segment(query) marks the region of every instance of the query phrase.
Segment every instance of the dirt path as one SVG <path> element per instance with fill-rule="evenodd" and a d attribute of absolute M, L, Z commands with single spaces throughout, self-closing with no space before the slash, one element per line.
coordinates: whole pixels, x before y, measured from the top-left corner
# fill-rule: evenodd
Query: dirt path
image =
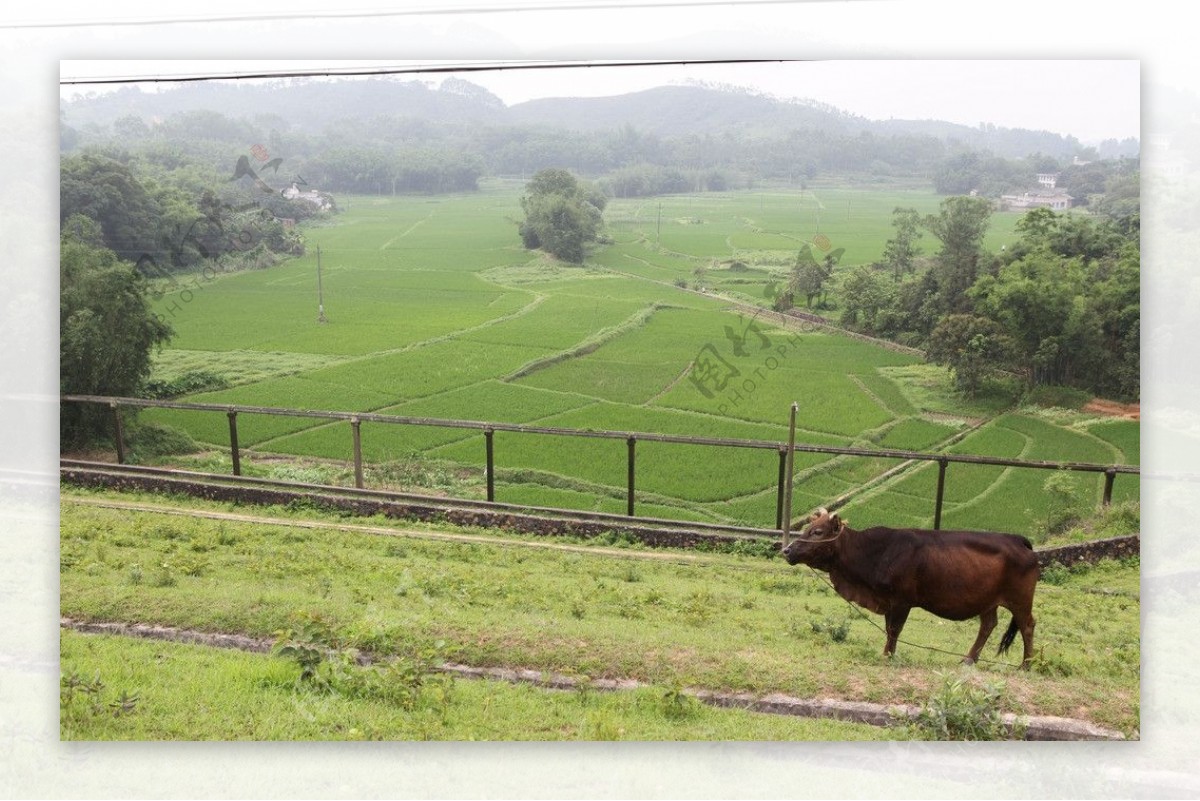
<path fill-rule="evenodd" d="M 1091 413 L 1133 420 L 1140 420 L 1140 403 L 1127 404 L 1099 398 L 1095 398 L 1087 403 L 1082 410 Z"/>

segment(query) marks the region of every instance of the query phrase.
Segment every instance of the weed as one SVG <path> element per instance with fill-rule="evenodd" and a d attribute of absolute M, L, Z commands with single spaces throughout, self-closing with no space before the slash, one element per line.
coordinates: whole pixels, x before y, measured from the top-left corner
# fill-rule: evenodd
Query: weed
<path fill-rule="evenodd" d="M 586 739 L 593 741 L 614 741 L 621 740 L 627 730 L 608 715 L 597 712 L 590 712 L 586 719 L 587 724 L 586 729 L 587 735 Z"/>
<path fill-rule="evenodd" d="M 1066 583 L 1072 574 L 1072 570 L 1068 567 L 1058 562 L 1052 562 L 1041 569 L 1040 579 L 1043 583 L 1060 586 Z"/>
<path fill-rule="evenodd" d="M 851 619 L 847 616 L 842 617 L 839 621 L 827 616 L 821 621 L 810 621 L 810 627 L 813 633 L 820 634 L 824 633 L 829 635 L 830 640 L 836 643 L 840 643 L 846 641 L 851 627 Z"/>
<path fill-rule="evenodd" d="M 678 610 L 685 621 L 692 625 L 703 625 L 711 620 L 715 612 L 715 600 L 711 592 L 706 589 L 691 592 L 680 604 Z"/>
<path fill-rule="evenodd" d="M 1030 667 L 1033 672 L 1046 676 L 1066 678 L 1073 674 L 1074 670 L 1068 661 L 1055 653 L 1047 653 L 1044 646 L 1037 649 L 1032 658 Z"/>
<path fill-rule="evenodd" d="M 898 724 L 912 739 L 969 741 L 1023 739 L 1025 727 L 1019 720 L 1010 728 L 1003 721 L 1001 707 L 1005 700 L 1005 688 L 1001 682 L 980 683 L 971 673 L 964 672 L 957 675 L 942 674 L 942 686 L 935 692 L 917 715 Z"/>
<path fill-rule="evenodd" d="M 152 581 L 152 586 L 161 588 L 174 587 L 178 582 L 177 578 L 171 565 L 166 562 L 162 562 L 159 566 L 154 575 Z"/>
<path fill-rule="evenodd" d="M 685 692 L 684 687 L 676 680 L 658 697 L 658 709 L 666 718 L 676 721 L 693 717 L 697 714 L 700 704 L 695 698 Z"/>
<path fill-rule="evenodd" d="M 70 732 L 76 727 L 90 722 L 94 718 L 106 715 L 117 718 L 135 713 L 141 694 L 122 689 L 120 693 L 115 699 L 105 701 L 104 695 L 106 687 L 98 672 L 90 679 L 86 679 L 73 671 L 68 674 L 60 674 L 60 724 L 65 732 Z"/>
<path fill-rule="evenodd" d="M 144 577 L 142 569 L 139 564 L 134 563 L 129 570 L 129 582 L 136 586 L 141 584 Z"/>

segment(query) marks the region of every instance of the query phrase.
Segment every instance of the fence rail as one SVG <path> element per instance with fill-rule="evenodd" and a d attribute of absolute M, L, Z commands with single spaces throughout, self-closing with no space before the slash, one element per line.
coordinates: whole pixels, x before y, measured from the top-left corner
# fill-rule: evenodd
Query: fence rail
<path fill-rule="evenodd" d="M 494 433 L 498 431 L 556 436 L 624 440 L 627 445 L 627 474 L 626 511 L 628 516 L 635 516 L 636 446 L 638 441 L 691 445 L 770 450 L 778 452 L 776 528 L 783 528 L 783 498 L 787 482 L 786 457 L 789 450 L 788 443 L 779 441 L 684 436 L 643 432 L 551 427 L 508 423 L 405 416 L 363 412 L 309 410 L 229 404 L 213 404 L 121 397 L 86 395 L 63 395 L 62 402 L 97 404 L 112 408 L 115 439 L 118 463 L 126 463 L 127 455 L 121 407 L 156 408 L 225 413 L 229 422 L 229 441 L 233 475 L 241 475 L 240 447 L 238 442 L 237 419 L 239 414 L 310 418 L 347 421 L 350 425 L 353 446 L 355 487 L 364 487 L 361 422 L 478 430 L 484 434 L 486 494 L 487 502 L 495 502 L 494 464 L 495 460 Z M 1140 475 L 1140 467 L 1134 465 L 1041 461 L 970 455 L 887 449 L 868 449 L 795 443 L 790 448 L 794 452 L 932 462 L 939 464 L 933 528 L 940 529 L 947 467 L 953 463 L 1097 473 L 1104 474 L 1103 504 L 1111 503 L 1113 485 L 1117 474 Z"/>

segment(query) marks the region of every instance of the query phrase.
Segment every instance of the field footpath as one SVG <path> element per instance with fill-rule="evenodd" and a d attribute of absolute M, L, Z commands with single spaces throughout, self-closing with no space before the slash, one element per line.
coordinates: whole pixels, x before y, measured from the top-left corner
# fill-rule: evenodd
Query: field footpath
<path fill-rule="evenodd" d="M 885 727 L 905 718 L 915 718 L 922 709 L 911 705 L 889 705 L 833 699 L 804 699 L 780 693 L 761 695 L 750 693 L 729 693 L 683 687 L 684 694 L 711 706 L 740 709 L 759 713 L 833 719 Z M 272 651 L 273 641 L 240 634 L 206 632 L 137 623 L 84 621 L 60 618 L 60 628 L 87 634 L 102 634 L 150 639 L 267 654 Z M 1006 712 L 1002 717 L 1006 727 L 1023 726 L 1025 739 L 1039 741 L 1122 741 L 1126 739 L 1122 733 L 1079 720 L 1052 716 L 1020 716 Z M 576 679 L 561 674 L 518 668 L 484 668 L 452 663 L 441 663 L 436 669 L 455 678 L 529 684 L 544 689 L 562 691 L 578 690 L 581 686 Z M 609 692 L 627 691 L 650 686 L 632 679 L 596 679 L 588 682 L 588 689 Z M 376 661 L 372 655 L 359 652 L 359 664 L 369 665 Z"/>
<path fill-rule="evenodd" d="M 721 561 L 707 555 L 653 550 L 654 547 L 691 548 L 698 541 L 733 541 L 740 538 L 733 534 L 707 534 L 700 531 L 688 532 L 689 523 L 672 521 L 678 532 L 665 532 L 651 527 L 655 520 L 632 518 L 626 526 L 581 524 L 576 521 L 539 518 L 533 515 L 514 515 L 498 511 L 492 525 L 541 536 L 594 534 L 602 530 L 631 534 L 650 548 L 643 550 L 506 538 L 500 536 L 354 524 L 184 508 L 140 502 L 60 495 L 61 502 L 104 508 L 315 530 L 325 529 L 372 535 L 559 551 L 635 561 L 649 561 L 705 566 Z M 1108 558 L 1114 559 L 1134 557 L 1140 555 L 1140 533 L 1100 540 L 1035 549 L 1039 564 L 1070 566 L 1077 563 L 1091 563 Z M 360 514 L 377 514 L 381 510 L 352 503 L 346 510 Z M 765 565 L 754 568 L 756 573 L 773 572 L 791 574 L 792 568 L 779 565 L 776 569 Z M 208 500 L 221 500 L 217 493 L 208 492 L 201 496 Z M 313 498 L 310 492 L 295 492 L 295 498 Z M 487 525 L 479 514 L 473 517 L 474 525 Z M 537 522 L 535 527 L 522 528 L 524 520 Z M 238 501 L 266 502 L 239 496 Z M 442 520 L 450 516 L 443 513 L 435 516 Z M 278 502 L 281 498 L 273 497 L 269 502 Z M 338 500 L 330 495 L 324 501 Z M 430 497 L 431 502 L 445 500 Z M 70 480 L 64 471 L 63 481 Z M 270 495 L 282 495 L 277 490 Z"/>

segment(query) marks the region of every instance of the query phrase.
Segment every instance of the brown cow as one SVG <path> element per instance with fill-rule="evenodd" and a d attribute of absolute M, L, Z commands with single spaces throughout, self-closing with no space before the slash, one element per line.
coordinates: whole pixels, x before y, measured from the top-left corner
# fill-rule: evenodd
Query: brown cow
<path fill-rule="evenodd" d="M 1021 668 L 1029 669 L 1035 624 L 1032 612 L 1033 595 L 1040 572 L 1030 541 L 1017 535 L 966 531 L 938 531 L 876 527 L 855 531 L 837 516 L 822 508 L 811 517 L 799 537 L 782 550 L 789 564 L 805 564 L 828 573 L 838 595 L 885 617 L 887 639 L 883 654 L 891 656 L 911 608 L 918 607 L 953 621 L 980 617 L 980 632 L 963 662 L 974 664 L 997 622 L 997 608 L 1006 607 L 1014 617 L 1001 641 L 998 653 L 1006 652 L 1019 630 L 1023 638 L 1024 652 Z"/>

